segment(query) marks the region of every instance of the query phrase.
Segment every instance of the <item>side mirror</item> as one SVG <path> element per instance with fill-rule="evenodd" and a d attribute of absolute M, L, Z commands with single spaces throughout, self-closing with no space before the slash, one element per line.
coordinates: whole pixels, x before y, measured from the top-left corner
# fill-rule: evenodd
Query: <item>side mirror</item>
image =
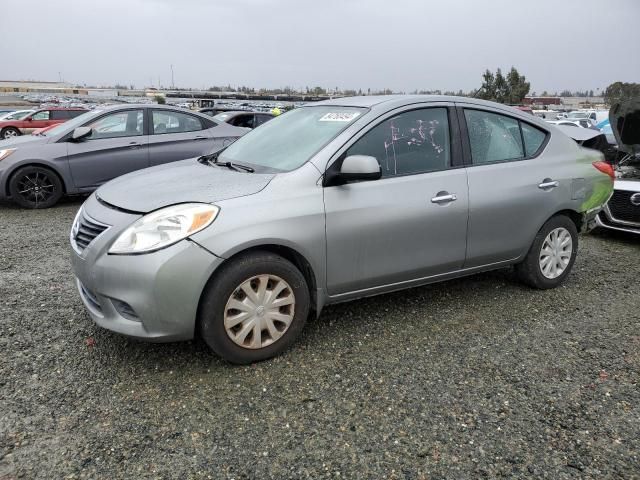
<path fill-rule="evenodd" d="M 381 168 L 376 158 L 372 156 L 358 155 L 352 155 L 345 158 L 340 168 L 339 177 L 346 182 L 355 181 L 359 181 L 376 180 L 381 178 Z"/>
<path fill-rule="evenodd" d="M 92 130 L 92 128 L 88 127 L 77 127 L 73 132 L 71 138 L 71 140 L 75 141 L 79 141 L 91 134 Z"/>

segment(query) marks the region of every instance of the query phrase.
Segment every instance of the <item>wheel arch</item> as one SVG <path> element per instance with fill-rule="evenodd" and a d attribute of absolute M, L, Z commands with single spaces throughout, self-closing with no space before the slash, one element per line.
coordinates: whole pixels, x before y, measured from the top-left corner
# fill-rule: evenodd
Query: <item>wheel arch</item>
<path fill-rule="evenodd" d="M 298 268 L 306 280 L 310 298 L 310 308 L 314 313 L 318 317 L 324 304 L 324 298 L 318 294 L 318 284 L 319 280 L 311 264 L 304 255 L 297 250 L 290 246 L 276 243 L 263 243 L 242 248 L 234 252 L 231 256 L 227 257 L 224 261 L 211 275 L 203 288 L 199 298 L 196 319 L 194 326 L 194 336 L 197 336 L 199 329 L 199 322 L 201 305 L 203 301 L 204 295 L 210 283 L 214 281 L 221 267 L 243 255 L 253 252 L 267 252 L 276 254 L 288 260 Z"/>
<path fill-rule="evenodd" d="M 564 209 L 557 212 L 550 217 L 545 222 L 554 217 L 562 215 L 569 217 L 574 223 L 578 232 L 581 232 L 585 222 L 584 215 L 574 210 L 568 209 Z"/>
<path fill-rule="evenodd" d="M 9 171 L 7 175 L 7 179 L 4 186 L 4 192 L 7 197 L 10 196 L 10 190 L 9 185 L 16 172 L 25 167 L 38 167 L 43 168 L 49 171 L 58 177 L 62 185 L 63 189 L 63 195 L 66 195 L 68 192 L 67 186 L 63 175 L 52 166 L 44 162 L 35 160 L 36 161 L 29 161 L 19 164 L 15 166 Z"/>

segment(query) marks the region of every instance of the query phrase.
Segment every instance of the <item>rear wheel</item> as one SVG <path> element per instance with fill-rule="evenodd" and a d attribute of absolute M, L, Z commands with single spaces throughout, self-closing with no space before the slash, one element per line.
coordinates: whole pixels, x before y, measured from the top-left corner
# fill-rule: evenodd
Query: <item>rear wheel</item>
<path fill-rule="evenodd" d="M 303 328 L 309 312 L 310 298 L 307 284 L 303 275 L 292 263 L 280 256 L 269 252 L 253 252 L 241 256 L 222 267 L 205 289 L 199 313 L 200 334 L 210 348 L 227 361 L 238 364 L 252 363 L 278 355 L 292 344 Z"/>
<path fill-rule="evenodd" d="M 14 202 L 23 207 L 34 209 L 48 208 L 54 205 L 59 201 L 63 194 L 63 186 L 61 181 L 57 174 L 48 169 L 36 166 L 27 166 L 20 169 L 13 174 L 9 182 L 9 188 L 11 196 Z"/>
<path fill-rule="evenodd" d="M 17 129 L 13 127 L 8 127 L 3 129 L 0 133 L 0 137 L 3 139 L 8 139 L 16 137 L 21 135 L 21 132 Z"/>
<path fill-rule="evenodd" d="M 523 282 L 535 288 L 544 289 L 554 288 L 562 284 L 569 274 L 575 261 L 578 248 L 578 239 L 577 228 L 571 219 L 563 215 L 553 217 L 545 223 L 536 236 L 526 258 L 515 267 L 518 275 Z"/>

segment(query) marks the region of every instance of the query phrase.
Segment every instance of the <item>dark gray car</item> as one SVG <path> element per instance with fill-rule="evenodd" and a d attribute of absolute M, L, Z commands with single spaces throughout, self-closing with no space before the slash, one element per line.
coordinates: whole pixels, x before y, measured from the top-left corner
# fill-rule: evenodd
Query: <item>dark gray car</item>
<path fill-rule="evenodd" d="M 126 173 L 149 167 L 212 153 L 225 147 L 247 132 L 247 130 L 214 120 L 206 115 L 154 104 L 117 106 L 95 109 L 36 136 L 26 136 L 0 142 L 0 199 L 10 199 L 24 207 L 31 208 L 46 208 L 52 206 L 64 195 L 88 193 L 110 180 Z"/>

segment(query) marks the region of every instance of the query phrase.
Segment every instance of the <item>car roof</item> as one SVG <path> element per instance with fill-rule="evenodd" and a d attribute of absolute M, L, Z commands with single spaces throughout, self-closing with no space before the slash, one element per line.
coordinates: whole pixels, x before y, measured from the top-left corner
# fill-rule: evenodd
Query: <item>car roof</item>
<path fill-rule="evenodd" d="M 382 104 L 394 104 L 394 106 L 400 106 L 423 102 L 460 102 L 476 104 L 486 106 L 496 106 L 495 102 L 490 102 L 470 97 L 464 97 L 444 95 L 413 95 L 396 94 L 392 95 L 378 95 L 366 96 L 344 97 L 327 100 L 314 103 L 314 105 L 332 105 L 341 106 L 364 107 L 368 108 Z"/>
<path fill-rule="evenodd" d="M 166 105 L 151 103 L 152 104 L 124 103 L 122 104 L 108 105 L 96 107 L 94 111 L 100 111 L 101 113 L 120 110 L 133 109 L 151 108 L 155 110 L 169 110 L 194 115 L 205 118 L 209 120 L 212 118 L 198 111 L 188 110 L 178 106 L 172 105 Z"/>
<path fill-rule="evenodd" d="M 413 95 L 396 94 L 392 95 L 364 96 L 338 98 L 314 103 L 306 103 L 304 107 L 325 106 L 361 107 L 379 110 L 390 111 L 396 108 L 422 103 L 434 103 L 438 102 L 457 103 L 500 110 L 512 116 L 518 117 L 527 122 L 543 127 L 545 126 L 545 121 L 537 117 L 526 111 L 521 110 L 515 107 L 470 97 L 466 97 L 445 95 Z"/>
<path fill-rule="evenodd" d="M 275 116 L 269 112 L 267 112 L 239 110 L 240 111 L 224 111 L 220 112 L 215 116 L 220 115 L 226 115 L 234 117 L 243 114 L 249 115 L 252 114 L 260 114 L 270 116 Z"/>
<path fill-rule="evenodd" d="M 77 111 L 88 111 L 88 109 L 87 108 L 79 107 L 42 107 L 35 110 L 33 111 L 35 112 L 44 111 L 57 110 L 61 110 L 70 111 L 68 110 Z"/>

